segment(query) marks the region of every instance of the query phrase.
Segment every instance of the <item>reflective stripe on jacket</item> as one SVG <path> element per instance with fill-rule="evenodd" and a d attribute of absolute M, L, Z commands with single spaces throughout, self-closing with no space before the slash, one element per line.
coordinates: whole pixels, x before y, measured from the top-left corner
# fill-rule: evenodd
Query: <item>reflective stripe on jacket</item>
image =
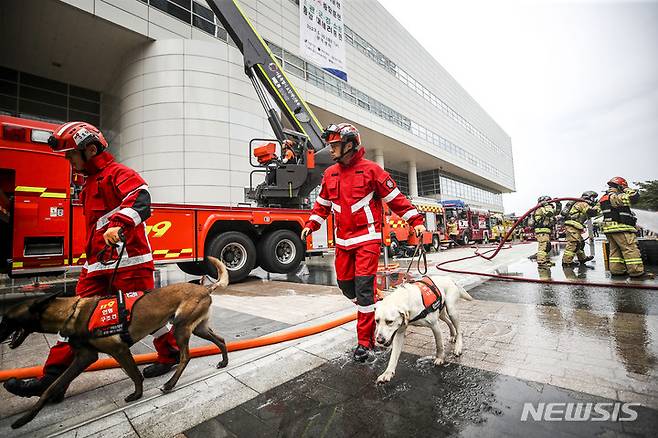
<path fill-rule="evenodd" d="M 335 242 L 338 247 L 345 248 L 355 247 L 363 244 L 381 240 L 381 234 L 383 215 L 382 201 L 386 202 L 393 212 L 409 223 L 412 227 L 423 223 L 423 217 L 400 191 L 391 176 L 377 164 L 364 158 L 365 151 L 362 146 L 354 155 L 347 165 L 335 164 L 329 167 L 324 173 L 321 189 L 309 219 L 305 226 L 314 231 L 318 230 L 328 215 L 333 212 L 336 231 Z"/>
<path fill-rule="evenodd" d="M 109 227 L 123 227 L 126 238 L 126 249 L 118 270 L 123 271 L 147 268 L 154 269 L 153 257 L 146 233 L 145 221 L 151 214 L 151 200 L 146 183 L 136 171 L 114 161 L 113 156 L 107 152 L 103 152 L 89 160 L 86 164 L 87 177 L 80 196 L 83 208 L 87 233 L 87 240 L 85 248 L 87 259 L 83 269 L 87 270 L 89 276 L 104 274 L 114 269 L 115 264 L 103 265 L 97 259 L 97 254 L 106 246 L 102 235 Z M 120 248 L 116 248 L 116 253 L 110 258 L 117 258 Z"/>

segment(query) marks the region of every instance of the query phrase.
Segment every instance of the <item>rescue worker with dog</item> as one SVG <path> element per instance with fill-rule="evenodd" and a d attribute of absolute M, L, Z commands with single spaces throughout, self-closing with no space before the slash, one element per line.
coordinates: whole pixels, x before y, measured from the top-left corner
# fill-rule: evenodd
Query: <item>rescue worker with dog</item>
<path fill-rule="evenodd" d="M 146 233 L 145 220 L 151 216 L 151 201 L 147 184 L 136 171 L 116 162 L 111 154 L 106 151 L 108 144 L 101 132 L 95 127 L 85 122 L 69 122 L 58 127 L 48 141 L 54 151 L 63 152 L 75 170 L 87 175 L 80 197 L 83 207 L 87 237 L 85 249 L 87 260 L 82 270 L 76 288 L 76 295 L 83 297 L 107 295 L 110 282 L 116 263 L 103 264 L 97 257 L 106 245 L 119 245 L 119 249 L 112 246 L 113 260 L 119 255 L 120 246 L 125 244 L 124 254 L 112 285 L 112 292 L 144 291 L 154 288 L 153 272 L 154 268 L 153 257 Z M 74 352 L 65 338 L 61 338 L 51 349 L 40 378 L 27 380 L 9 379 L 4 385 L 9 392 L 22 397 L 39 396 L 60 376 L 73 361 Z M 178 349 L 172 332 L 166 327 L 153 334 L 158 358 L 156 363 L 144 368 L 144 377 L 153 377 L 161 375 L 173 368 L 178 361 Z M 120 232 L 124 232 L 125 242 L 121 242 Z M 63 399 L 63 393 L 57 399 Z"/>
<path fill-rule="evenodd" d="M 585 227 L 585 223 L 588 219 L 601 215 L 601 210 L 598 204 L 598 194 L 594 191 L 587 191 L 582 193 L 581 197 L 584 201 L 576 201 L 567 203 L 562 213 L 565 220 L 565 227 L 567 243 L 564 252 L 562 260 L 562 265 L 566 267 L 573 265 L 574 256 L 582 264 L 592 260 L 594 256 L 586 256 L 584 251 L 585 243 L 582 236 Z"/>
<path fill-rule="evenodd" d="M 358 130 L 352 124 L 342 123 L 337 125 L 331 124 L 324 132 L 322 137 L 330 147 L 332 159 L 337 163 L 325 170 L 320 192 L 316 200 L 312 213 L 301 234 L 303 240 L 312 232 L 318 230 L 328 215 L 333 211 L 336 230 L 335 241 L 335 266 L 339 287 L 345 296 L 356 303 L 358 312 L 357 331 L 358 345 L 354 352 L 354 360 L 365 363 L 374 345 L 375 278 L 380 254 L 382 221 L 382 201 L 386 202 L 394 212 L 408 222 L 418 235 L 424 231 L 423 218 L 406 197 L 402 194 L 389 174 L 377 164 L 364 158 L 365 151 L 362 146 Z"/>
<path fill-rule="evenodd" d="M 621 177 L 614 177 L 607 182 L 609 188 L 599 201 L 600 207 L 603 214 L 602 230 L 609 243 L 609 268 L 612 275 L 623 275 L 627 274 L 631 277 L 640 278 L 653 278 L 652 275 L 645 274 L 636 234 L 636 217 L 629 206 L 639 200 L 638 190 L 629 188 L 626 180 Z"/>
<path fill-rule="evenodd" d="M 556 217 L 561 209 L 561 205 L 559 201 L 555 203 L 551 203 L 551 196 L 542 196 L 538 198 L 537 203 L 541 205 L 533 214 L 535 238 L 538 244 L 537 255 L 537 265 L 544 268 L 554 266 L 554 263 L 550 260 L 549 255 L 551 248 L 551 233 L 556 221 Z"/>

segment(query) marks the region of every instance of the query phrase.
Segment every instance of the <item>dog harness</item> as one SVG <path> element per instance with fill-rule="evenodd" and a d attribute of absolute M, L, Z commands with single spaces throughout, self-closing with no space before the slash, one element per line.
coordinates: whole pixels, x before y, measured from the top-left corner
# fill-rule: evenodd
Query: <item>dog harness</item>
<path fill-rule="evenodd" d="M 131 346 L 133 342 L 128 333 L 128 324 L 131 318 L 131 312 L 134 305 L 144 294 L 144 292 L 128 292 L 124 294 L 125 300 L 125 324 L 120 315 L 120 306 L 116 296 L 104 298 L 100 299 L 90 317 L 88 324 L 88 330 L 91 336 L 96 338 L 101 337 L 105 337 L 120 334 L 122 340 Z"/>
<path fill-rule="evenodd" d="M 417 285 L 421 292 L 424 307 L 424 310 L 409 322 L 413 322 L 426 317 L 429 314 L 435 311 L 443 309 L 444 303 L 443 294 L 431 279 L 431 278 L 425 275 L 422 279 L 411 282 Z"/>

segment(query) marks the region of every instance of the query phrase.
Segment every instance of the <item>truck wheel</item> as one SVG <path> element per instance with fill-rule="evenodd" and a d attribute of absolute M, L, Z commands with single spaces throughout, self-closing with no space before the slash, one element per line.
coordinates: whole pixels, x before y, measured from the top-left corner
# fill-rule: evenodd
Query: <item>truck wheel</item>
<path fill-rule="evenodd" d="M 295 271 L 299 266 L 305 255 L 305 247 L 299 236 L 294 232 L 290 230 L 280 229 L 267 234 L 259 241 L 257 253 L 262 268 L 267 271 L 274 273 L 287 273 Z"/>
<path fill-rule="evenodd" d="M 438 235 L 434 235 L 432 239 L 432 249 L 436 252 L 438 252 L 440 248 L 440 239 Z"/>
<path fill-rule="evenodd" d="M 256 249 L 254 243 L 246 234 L 235 231 L 222 232 L 214 238 L 208 246 L 206 252 L 206 256 L 212 256 L 217 258 L 225 264 L 229 273 L 229 278 L 230 282 L 238 282 L 246 278 L 254 268 L 256 260 Z M 216 275 L 215 268 L 206 261 L 206 272 L 213 276 Z"/>
<path fill-rule="evenodd" d="M 469 233 L 464 233 L 462 237 L 462 243 L 465 247 L 466 246 L 470 243 L 470 238 L 468 234 Z"/>
<path fill-rule="evenodd" d="M 391 241 L 389 247 L 390 255 L 391 257 L 395 257 L 399 255 L 400 251 L 400 247 L 398 239 L 394 236 L 391 236 Z"/>
<path fill-rule="evenodd" d="M 484 233 L 483 240 L 483 244 L 488 244 L 489 242 L 489 235 L 486 233 Z"/>
<path fill-rule="evenodd" d="M 197 276 L 201 276 L 206 274 L 206 268 L 205 263 L 201 262 L 180 262 L 182 263 L 177 263 L 178 267 L 185 273 L 191 275 Z"/>

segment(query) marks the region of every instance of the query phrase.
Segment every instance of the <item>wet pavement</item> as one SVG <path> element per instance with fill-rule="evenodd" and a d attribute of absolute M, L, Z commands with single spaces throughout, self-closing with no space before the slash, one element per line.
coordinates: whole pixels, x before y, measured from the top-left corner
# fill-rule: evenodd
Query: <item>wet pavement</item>
<path fill-rule="evenodd" d="M 171 436 L 182 432 L 188 436 L 544 436 L 653 436 L 658 425 L 658 291 L 610 287 L 568 286 L 488 281 L 481 277 L 449 274 L 468 288 L 475 301 L 459 301 L 459 313 L 464 336 L 464 353 L 459 357 L 452 356 L 452 344 L 446 343 L 446 366 L 435 367 L 417 358 L 434 354 L 434 337 L 428 328 L 410 327 L 396 375 L 389 384 L 377 387 L 373 382 L 385 367 L 388 352 L 377 353 L 375 361 L 362 367 L 351 362 L 350 355 L 356 339 L 354 322 L 306 339 L 253 350 L 230 353 L 229 369 L 215 370 L 216 357 L 193 359 L 175 392 L 162 396 L 158 388 L 165 378 L 147 381 L 145 399 L 127 406 L 122 400 L 130 386 L 119 369 L 86 374 L 75 381 L 63 404 L 49 407 L 21 433 L 27 436 L 74 433 L 78 436 Z M 353 312 L 353 306 L 336 288 L 331 256 L 305 264 L 296 274 L 271 275 L 255 270 L 249 279 L 213 296 L 213 326 L 230 341 L 323 322 Z M 560 264 L 561 245 L 555 245 L 554 268 L 541 270 L 527 257 L 534 252 L 535 245 L 520 245 L 502 252 L 492 263 L 478 258 L 448 265 L 452 268 L 536 278 L 569 279 L 600 282 L 619 281 L 605 271 L 597 241 L 597 259 L 586 267 L 564 270 Z M 636 421 L 594 421 L 570 422 L 520 421 L 524 403 L 562 403 L 564 408 L 567 403 L 596 403 L 613 403 L 597 407 L 620 416 L 621 401 L 635 403 Z M 39 364 L 55 337 L 29 337 L 19 356 L 0 345 L 1 368 Z M 0 395 L 0 436 L 6 431 L 12 415 L 25 409 L 33 400 L 10 398 L 4 391 Z M 472 254 L 472 248 L 462 248 L 429 255 L 429 274 L 441 274 L 434 268 L 437 262 Z M 386 276 L 393 285 L 403 280 L 407 260 L 394 260 L 401 266 L 379 279 L 382 287 Z M 185 281 L 190 278 L 172 268 L 160 273 L 163 282 Z M 150 339 L 135 346 L 138 352 L 151 351 Z M 173 415 L 180 419 L 171 424 L 158 420 Z M 447 327 L 442 327 L 444 340 L 448 339 Z M 658 285 L 657 280 L 637 284 Z M 420 276 L 413 266 L 411 276 Z M 193 345 L 206 344 L 196 339 Z"/>
<path fill-rule="evenodd" d="M 349 357 L 341 357 L 302 375 L 183 433 L 189 438 L 224 437 L 330 436 L 341 437 L 477 436 L 540 437 L 569 436 L 653 436 L 658 428 L 658 411 L 640 406 L 625 406 L 625 410 L 634 410 L 636 414 L 628 413 L 614 415 L 615 410 L 622 412 L 620 402 L 615 409 L 615 401 L 547 384 L 541 384 L 457 364 L 434 368 L 417 356 L 404 353 L 401 357 L 394 381 L 379 387 L 373 383 L 387 356 L 383 354 L 373 365 L 354 364 Z M 523 422 L 524 403 L 531 404 L 536 415 L 541 406 L 545 409 L 547 403 L 562 403 L 549 418 L 558 419 L 577 414 L 583 419 L 604 418 L 606 414 L 594 412 L 593 403 L 607 403 L 597 407 L 618 421 L 536 421 L 528 409 Z M 570 414 L 560 415 L 560 408 L 562 413 L 570 408 Z"/>

